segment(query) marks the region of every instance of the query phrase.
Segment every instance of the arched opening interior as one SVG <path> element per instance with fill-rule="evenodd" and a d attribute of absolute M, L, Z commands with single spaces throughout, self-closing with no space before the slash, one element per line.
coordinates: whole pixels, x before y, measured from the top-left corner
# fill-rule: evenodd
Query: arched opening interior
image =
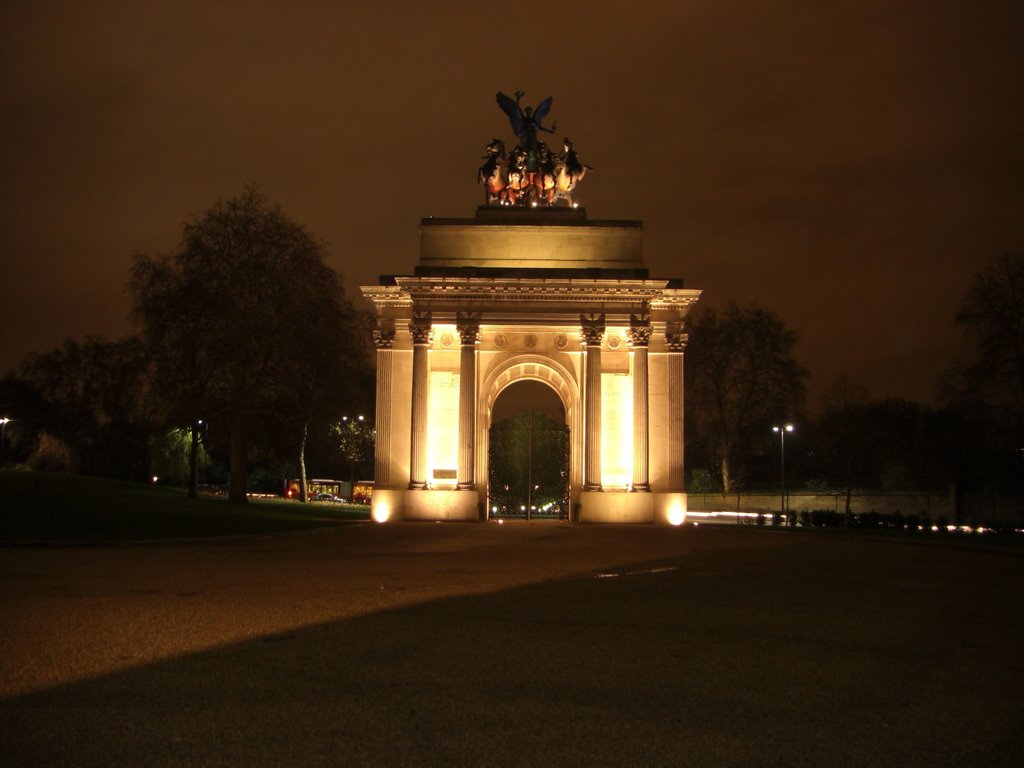
<path fill-rule="evenodd" d="M 569 519 L 569 468 L 570 446 L 565 410 L 560 397 L 548 384 L 533 380 L 522 380 L 511 383 L 500 393 L 494 403 L 488 441 L 489 509 L 491 518 L 524 519 Z"/>

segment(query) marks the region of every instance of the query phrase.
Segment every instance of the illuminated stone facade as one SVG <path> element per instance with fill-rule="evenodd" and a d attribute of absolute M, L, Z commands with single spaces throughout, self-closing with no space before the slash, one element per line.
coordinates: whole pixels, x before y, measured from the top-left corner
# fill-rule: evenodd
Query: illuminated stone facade
<path fill-rule="evenodd" d="M 420 260 L 412 276 L 382 277 L 380 285 L 361 288 L 376 312 L 377 376 L 377 446 L 373 517 L 377 520 L 485 520 L 488 508 L 488 437 L 494 403 L 505 387 L 525 378 L 548 384 L 561 399 L 570 433 L 570 519 L 581 522 L 681 522 L 685 515 L 683 421 L 684 320 L 701 291 L 683 288 L 680 279 L 651 279 L 643 263 L 643 229 L 638 221 L 589 221 L 583 209 L 555 208 L 534 210 L 481 207 L 475 219 L 423 219 Z"/>

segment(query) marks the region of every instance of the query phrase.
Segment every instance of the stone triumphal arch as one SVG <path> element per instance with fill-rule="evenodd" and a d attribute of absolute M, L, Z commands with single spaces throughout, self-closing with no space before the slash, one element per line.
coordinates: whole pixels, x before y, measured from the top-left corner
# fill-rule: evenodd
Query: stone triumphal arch
<path fill-rule="evenodd" d="M 651 279 L 643 262 L 643 228 L 638 221 L 589 221 L 583 208 L 482 206 L 473 219 L 423 219 L 420 226 L 420 259 L 411 275 L 383 276 L 379 285 L 361 288 L 376 314 L 377 380 L 375 485 L 372 514 L 375 520 L 485 520 L 489 517 L 487 437 L 496 398 L 513 382 L 532 379 L 550 386 L 562 401 L 570 443 L 569 480 L 571 519 L 581 522 L 680 522 L 685 514 L 683 412 L 684 321 L 701 291 L 684 288 L 680 279 Z"/>

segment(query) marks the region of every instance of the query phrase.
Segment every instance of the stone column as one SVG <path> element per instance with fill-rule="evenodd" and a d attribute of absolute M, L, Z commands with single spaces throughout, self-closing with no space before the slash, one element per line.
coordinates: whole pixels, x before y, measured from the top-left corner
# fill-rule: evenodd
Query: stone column
<path fill-rule="evenodd" d="M 391 395 L 393 384 L 393 345 L 395 337 L 395 330 L 375 329 L 372 334 L 376 348 L 376 361 L 377 365 L 375 427 L 376 434 L 374 479 L 376 487 L 387 487 L 391 485 L 391 416 L 392 410 Z"/>
<path fill-rule="evenodd" d="M 668 444 L 668 473 L 667 482 L 669 490 L 681 491 L 685 489 L 684 442 L 684 353 L 688 340 L 688 334 L 684 332 L 681 323 L 673 323 L 666 329 L 666 341 L 668 349 L 668 411 L 669 415 Z"/>
<path fill-rule="evenodd" d="M 429 372 L 428 355 L 432 338 L 431 313 L 414 313 L 414 317 L 409 327 L 413 340 L 412 404 L 411 419 L 410 489 L 425 489 L 427 485 L 427 447 Z"/>
<path fill-rule="evenodd" d="M 601 347 L 605 330 L 605 314 L 594 315 L 581 315 L 581 332 L 584 338 L 586 350 L 585 354 L 584 423 L 584 482 L 583 489 L 587 491 L 601 491 Z"/>
<path fill-rule="evenodd" d="M 480 313 L 458 313 L 457 318 L 457 329 L 461 341 L 460 362 L 459 407 L 459 444 L 457 482 L 457 489 L 472 489 L 476 487 L 475 479 L 476 393 L 476 357 L 480 334 Z"/>
<path fill-rule="evenodd" d="M 649 318 L 631 315 L 628 336 L 633 352 L 633 469 L 632 490 L 645 492 L 650 490 L 649 477 L 649 419 L 648 346 L 651 334 Z"/>

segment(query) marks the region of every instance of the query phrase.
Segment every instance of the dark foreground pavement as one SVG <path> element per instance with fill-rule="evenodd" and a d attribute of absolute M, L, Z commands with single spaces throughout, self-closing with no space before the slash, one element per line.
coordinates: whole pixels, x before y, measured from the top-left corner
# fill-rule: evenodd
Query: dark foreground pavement
<path fill-rule="evenodd" d="M 0 764 L 5 766 L 632 765 L 727 766 L 1024 766 L 1024 557 L 996 552 L 752 529 L 423 524 L 355 527 L 242 542 L 153 547 L 0 550 Z"/>

